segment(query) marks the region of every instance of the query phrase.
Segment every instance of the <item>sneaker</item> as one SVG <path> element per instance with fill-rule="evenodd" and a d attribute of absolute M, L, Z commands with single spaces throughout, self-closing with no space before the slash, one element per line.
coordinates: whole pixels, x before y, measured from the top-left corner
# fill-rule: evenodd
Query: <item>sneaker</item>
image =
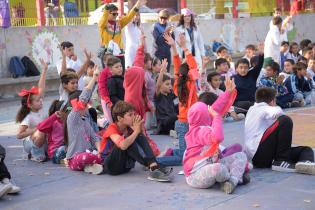
<path fill-rule="evenodd" d="M 9 185 L 4 184 L 0 182 L 0 198 L 1 198 L 7 194 L 11 191 L 11 186 Z"/>
<path fill-rule="evenodd" d="M 296 163 L 295 168 L 296 168 L 296 172 L 305 174 L 314 175 L 315 175 L 315 163 L 310 161 L 303 161 L 305 162 L 300 162 Z"/>
<path fill-rule="evenodd" d="M 164 174 L 169 175 L 173 172 L 173 168 L 171 167 L 161 167 L 160 165 L 160 172 L 161 170 Z"/>
<path fill-rule="evenodd" d="M 239 184 L 244 185 L 245 185 L 251 182 L 249 181 L 251 180 L 249 175 L 250 174 L 245 172 L 242 177 L 242 182 Z"/>
<path fill-rule="evenodd" d="M 244 118 L 246 117 L 245 114 L 241 113 L 238 113 L 237 115 L 239 119 L 240 120 L 246 119 Z"/>
<path fill-rule="evenodd" d="M 272 164 L 272 170 L 280 172 L 296 172 L 295 165 L 295 164 L 287 162 L 288 161 L 276 161 L 274 160 Z"/>
<path fill-rule="evenodd" d="M 20 187 L 17 186 L 10 182 L 11 181 L 7 178 L 4 178 L 1 182 L 5 185 L 7 185 L 11 187 L 11 190 L 7 193 L 10 194 L 15 194 L 20 192 L 21 191 Z"/>
<path fill-rule="evenodd" d="M 89 164 L 91 165 L 87 165 L 84 167 L 84 171 L 87 173 L 90 173 L 96 175 L 98 175 L 102 173 L 103 171 L 103 166 L 100 164 Z"/>
<path fill-rule="evenodd" d="M 161 170 L 162 169 L 155 169 L 154 171 L 150 170 L 149 173 L 148 179 L 153 181 L 164 182 L 169 182 L 171 181 L 169 175 Z"/>
<path fill-rule="evenodd" d="M 234 190 L 236 187 L 236 185 L 230 181 L 228 181 L 224 182 L 221 186 L 221 190 L 227 194 L 231 194 Z"/>
<path fill-rule="evenodd" d="M 170 130 L 170 135 L 169 133 L 170 137 L 172 137 L 176 139 L 178 138 L 177 134 L 175 130 Z"/>

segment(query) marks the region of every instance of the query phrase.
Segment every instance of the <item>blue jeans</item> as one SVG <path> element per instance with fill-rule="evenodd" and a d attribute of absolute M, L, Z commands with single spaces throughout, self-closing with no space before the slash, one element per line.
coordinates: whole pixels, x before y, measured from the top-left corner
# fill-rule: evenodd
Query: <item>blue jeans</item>
<path fill-rule="evenodd" d="M 60 164 L 60 161 L 66 157 L 66 153 L 65 146 L 60 146 L 60 147 L 56 149 L 52 158 L 52 162 L 56 164 Z"/>
<path fill-rule="evenodd" d="M 178 138 L 179 142 L 179 149 L 174 149 L 173 152 L 173 156 L 158 157 L 157 160 L 158 163 L 165 166 L 177 166 L 182 165 L 183 155 L 186 149 L 185 135 L 188 131 L 189 130 L 189 126 L 188 123 L 182 122 L 181 122 L 177 120 L 175 123 L 175 130 L 177 133 Z"/>
<path fill-rule="evenodd" d="M 45 161 L 46 157 L 47 146 L 46 142 L 42 147 L 37 147 L 34 143 L 32 139 L 29 137 L 24 140 L 23 141 L 24 150 L 27 154 L 31 154 L 31 159 L 35 161 L 40 162 Z"/>

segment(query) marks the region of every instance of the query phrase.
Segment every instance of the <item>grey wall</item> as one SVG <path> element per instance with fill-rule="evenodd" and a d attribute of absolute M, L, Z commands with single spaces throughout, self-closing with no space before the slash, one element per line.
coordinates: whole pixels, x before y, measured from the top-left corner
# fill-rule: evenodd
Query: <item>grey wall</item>
<path fill-rule="evenodd" d="M 40 28 L 26 27 L 11 28 L 5 29 L 0 29 L 0 78 L 4 78 L 9 77 L 8 66 L 9 60 L 13 55 L 22 56 L 27 55 L 33 57 L 31 52 L 34 38 L 43 31 L 49 31 L 55 33 L 59 41 L 67 40 L 73 42 L 75 46 L 75 50 L 81 59 L 83 59 L 83 49 L 86 48 L 92 51 L 95 55 L 99 46 L 100 40 L 97 26 L 81 25 L 83 26 L 72 26 Z M 223 40 L 235 51 L 243 51 L 245 46 L 250 43 L 257 44 L 264 41 L 264 39 L 268 31 L 269 23 L 272 17 L 259 17 L 257 18 L 253 18 L 222 20 L 216 20 L 198 21 L 198 26 L 201 31 L 206 44 L 210 44 L 213 40 Z M 290 34 L 290 38 L 294 40 L 299 41 L 304 38 L 308 38 L 315 41 L 315 28 L 313 27 L 315 18 L 315 14 L 306 14 L 294 17 L 294 21 L 295 25 L 294 29 Z M 145 23 L 144 27 L 147 38 L 148 51 L 151 52 L 152 44 L 152 38 L 150 35 L 150 31 L 152 27 L 152 23 Z M 94 56 L 94 61 L 99 60 Z"/>

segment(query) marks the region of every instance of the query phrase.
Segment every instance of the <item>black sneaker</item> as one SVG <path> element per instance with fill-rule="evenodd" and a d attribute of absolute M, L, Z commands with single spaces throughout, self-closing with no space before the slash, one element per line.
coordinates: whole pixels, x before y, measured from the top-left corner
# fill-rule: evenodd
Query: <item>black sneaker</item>
<path fill-rule="evenodd" d="M 272 164 L 272 170 L 280 172 L 296 172 L 295 165 L 295 164 L 285 161 L 278 161 L 274 160 Z"/>
<path fill-rule="evenodd" d="M 249 181 L 251 180 L 248 172 L 246 172 L 243 174 L 242 181 L 242 182 L 238 184 L 242 185 L 245 185 L 251 182 Z"/>
<path fill-rule="evenodd" d="M 164 182 L 170 182 L 171 180 L 169 174 L 166 173 L 160 169 L 156 168 L 158 169 L 153 170 L 153 172 L 150 168 L 148 179 L 153 181 Z"/>

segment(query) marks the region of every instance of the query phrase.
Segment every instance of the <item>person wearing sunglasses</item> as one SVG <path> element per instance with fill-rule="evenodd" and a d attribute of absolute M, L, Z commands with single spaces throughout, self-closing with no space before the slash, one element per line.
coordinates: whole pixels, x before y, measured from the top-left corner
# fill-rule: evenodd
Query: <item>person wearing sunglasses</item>
<path fill-rule="evenodd" d="M 166 42 L 164 38 L 164 34 L 172 34 L 174 28 L 172 25 L 168 24 L 169 14 L 168 10 L 164 9 L 159 12 L 159 20 L 153 25 L 153 29 L 152 33 L 154 40 L 154 47 L 153 45 L 154 51 L 154 55 L 160 60 L 167 59 L 168 63 L 167 70 L 168 73 L 170 71 L 171 55 L 170 47 Z"/>

